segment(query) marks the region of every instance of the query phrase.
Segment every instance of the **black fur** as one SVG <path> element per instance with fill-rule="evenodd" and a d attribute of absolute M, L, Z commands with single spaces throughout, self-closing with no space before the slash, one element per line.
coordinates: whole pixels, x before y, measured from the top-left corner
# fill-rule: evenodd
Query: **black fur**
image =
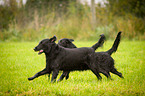
<path fill-rule="evenodd" d="M 73 39 L 63 38 L 64 39 L 60 39 L 58 43 L 60 45 L 66 48 L 78 48 L 71 42 L 75 41 Z M 105 38 L 104 34 L 99 35 L 101 36 L 101 37 L 98 42 L 91 47 L 92 48 L 95 50 L 99 47 L 103 45 Z"/>
<path fill-rule="evenodd" d="M 55 43 L 56 39 L 55 35 L 54 37 L 53 37 L 49 39 L 45 39 L 40 42 L 34 49 L 35 51 L 39 51 L 38 55 L 39 54 L 45 53 L 46 59 L 46 68 L 45 68 L 41 71 L 37 73 L 32 77 L 28 78 L 28 80 L 32 80 L 35 79 L 35 78 L 45 74 L 51 74 L 49 73 L 53 72 L 51 82 L 55 81 L 59 72 L 59 70 L 63 70 L 61 71 L 68 73 L 71 71 L 76 70 L 82 70 L 91 69 L 92 72 L 96 75 L 98 79 L 101 79 L 101 75 L 100 77 L 98 70 L 98 66 L 95 66 L 94 68 L 94 64 L 93 57 L 94 59 L 95 50 L 91 47 L 75 48 L 69 49 L 71 48 L 65 48 Z M 100 40 L 105 40 L 103 39 Z M 100 37 L 102 38 L 102 36 Z M 87 61 L 88 60 L 90 61 Z"/>
<path fill-rule="evenodd" d="M 108 72 L 111 72 L 117 75 L 122 78 L 123 78 L 122 74 L 116 70 L 116 68 L 114 66 L 114 60 L 111 56 L 112 53 L 117 51 L 118 46 L 120 42 L 121 36 L 121 32 L 119 32 L 116 38 L 112 47 L 112 48 L 105 52 L 96 52 L 95 55 L 95 65 L 93 66 L 97 66 L 98 64 L 99 68 L 99 72 L 104 74 L 106 77 L 111 79 L 110 73 Z M 69 72 L 63 72 L 59 80 L 62 81 L 65 76 L 67 80 L 69 76 Z M 77 47 L 71 42 L 70 42 L 66 44 L 65 47 L 68 48 L 69 48 L 70 45 L 72 49 L 73 45 L 75 49 Z M 64 42 L 68 39 L 64 38 L 66 39 L 61 39 L 62 42 Z M 57 43 L 62 46 L 64 46 L 64 45 L 61 44 L 61 42 Z M 97 47 L 93 46 L 91 47 L 95 48 Z M 88 58 L 91 59 L 93 58 Z M 96 43 L 95 45 L 97 45 Z M 87 61 L 89 61 L 88 59 Z"/>
<path fill-rule="evenodd" d="M 105 38 L 104 34 L 99 35 L 101 36 L 101 37 L 97 43 L 92 46 L 93 49 L 95 50 L 99 47 L 103 45 Z M 68 47 L 65 48 L 69 48 L 70 45 L 72 48 L 72 44 L 71 46 L 72 43 L 74 45 L 71 41 L 71 44 L 68 45 Z M 75 47 L 76 49 L 76 46 Z"/>
<path fill-rule="evenodd" d="M 121 32 L 119 32 L 116 38 L 117 38 L 114 42 L 114 43 L 111 49 L 110 49 L 106 52 L 110 55 L 114 52 L 116 52 L 119 44 L 120 42 L 121 36 Z"/>

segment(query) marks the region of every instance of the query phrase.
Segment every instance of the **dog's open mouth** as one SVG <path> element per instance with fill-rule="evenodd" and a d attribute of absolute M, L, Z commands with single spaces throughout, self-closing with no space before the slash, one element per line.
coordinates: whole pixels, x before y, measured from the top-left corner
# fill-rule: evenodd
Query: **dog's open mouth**
<path fill-rule="evenodd" d="M 45 51 L 41 49 L 38 54 L 40 55 L 41 54 Z"/>

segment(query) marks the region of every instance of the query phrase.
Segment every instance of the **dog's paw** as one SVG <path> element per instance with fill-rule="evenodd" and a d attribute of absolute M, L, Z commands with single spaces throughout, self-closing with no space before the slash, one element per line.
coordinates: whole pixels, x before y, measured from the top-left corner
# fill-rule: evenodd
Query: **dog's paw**
<path fill-rule="evenodd" d="M 125 79 L 123 78 L 125 77 L 121 76 L 122 79 Z"/>
<path fill-rule="evenodd" d="M 58 78 L 57 82 L 61 82 L 63 80 L 59 79 Z"/>
<path fill-rule="evenodd" d="M 29 80 L 29 81 L 34 79 L 31 77 L 27 79 Z"/>

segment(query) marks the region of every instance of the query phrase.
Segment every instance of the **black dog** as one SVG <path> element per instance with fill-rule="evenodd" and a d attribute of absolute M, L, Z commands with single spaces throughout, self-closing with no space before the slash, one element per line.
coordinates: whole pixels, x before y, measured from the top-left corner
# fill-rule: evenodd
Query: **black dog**
<path fill-rule="evenodd" d="M 78 48 L 72 43 L 74 40 L 73 39 L 63 38 L 63 39 L 59 40 L 59 43 L 62 46 L 66 48 Z M 93 48 L 95 51 L 99 47 L 103 46 L 103 44 L 105 40 L 105 37 L 104 34 L 99 35 L 102 37 L 99 40 L 97 43 L 93 45 L 91 48 Z M 84 68 L 81 67 L 80 69 L 77 70 L 86 70 L 89 69 L 87 65 Z M 65 76 L 67 80 L 69 78 L 69 74 L 67 74 Z M 61 77 L 58 81 L 60 81 L 61 80 L 61 78 L 64 78 L 64 77 L 62 77 L 62 76 L 64 76 L 63 74 Z M 48 77 L 50 79 L 50 74 L 48 74 Z M 65 72 L 68 73 L 69 71 Z M 69 47 L 66 47 L 69 46 Z M 64 74 L 65 74 L 65 73 Z"/>
<path fill-rule="evenodd" d="M 116 38 L 116 40 L 115 40 L 113 45 L 112 48 L 105 52 L 96 52 L 95 57 L 96 60 L 95 61 L 96 63 L 95 64 L 99 66 L 99 72 L 104 74 L 106 77 L 111 79 L 110 73 L 108 72 L 111 72 L 117 75 L 122 78 L 123 78 L 122 74 L 116 70 L 116 68 L 114 66 L 114 61 L 112 57 L 111 56 L 112 53 L 117 51 L 118 46 L 120 42 L 121 36 L 121 32 L 119 32 Z M 65 38 L 63 39 L 61 39 L 58 44 L 67 48 L 76 48 L 76 46 L 70 41 L 74 41 L 73 40 Z M 65 76 L 67 80 L 69 76 L 69 72 L 63 72 L 59 80 L 63 80 L 63 79 Z M 91 57 L 90 59 L 92 59 Z M 88 59 L 87 61 L 89 61 Z"/>
<path fill-rule="evenodd" d="M 55 35 L 54 37 L 53 37 L 49 39 L 45 39 L 40 42 L 34 49 L 35 51 L 39 51 L 38 55 L 39 54 L 45 53 L 46 57 L 46 68 L 45 68 L 41 71 L 37 73 L 32 77 L 28 78 L 28 80 L 32 80 L 35 79 L 35 78 L 45 74 L 50 74 L 52 70 L 53 71 L 52 78 L 51 82 L 55 81 L 55 80 L 57 77 L 59 70 L 63 70 L 63 72 L 67 72 L 67 73 L 74 70 L 82 70 L 91 69 L 92 72 L 96 75 L 98 79 L 101 79 L 101 75 L 100 77 L 98 70 L 97 71 L 98 67 L 99 66 L 95 66 L 94 68 L 94 63 L 93 59 L 88 61 L 87 62 L 86 57 L 89 58 L 94 58 L 95 50 L 93 49 L 98 48 L 95 45 L 89 48 L 88 47 L 78 48 L 69 49 L 71 48 L 65 48 L 55 43 L 56 39 Z M 99 44 L 103 44 L 101 43 L 104 42 L 104 38 L 103 40 L 102 37 L 101 37 L 99 41 L 98 40 Z M 100 41 L 101 40 L 103 41 Z"/>

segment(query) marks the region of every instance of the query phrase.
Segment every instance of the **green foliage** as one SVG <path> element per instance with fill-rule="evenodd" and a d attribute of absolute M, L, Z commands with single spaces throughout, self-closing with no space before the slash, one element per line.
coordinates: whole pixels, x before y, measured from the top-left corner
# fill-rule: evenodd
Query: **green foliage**
<path fill-rule="evenodd" d="M 93 41 L 97 39 L 99 35 L 103 33 L 105 34 L 107 38 L 112 39 L 115 37 L 118 31 L 122 31 L 123 33 L 123 38 L 131 40 L 145 40 L 145 28 L 144 7 L 145 3 L 140 0 L 139 1 L 133 0 L 133 2 L 126 0 L 115 0 L 117 1 L 108 0 L 109 3 L 106 4 L 106 7 L 102 7 L 98 4 L 97 6 L 96 4 L 96 25 L 92 25 L 92 14 L 89 6 L 80 4 L 75 1 L 68 0 L 27 0 L 27 1 L 26 5 L 24 5 L 18 6 L 16 0 L 10 0 L 11 2 L 6 1 L 5 5 L 1 5 L 0 8 L 0 18 L 4 18 L 0 20 L 0 41 L 36 41 L 40 40 L 49 36 L 55 35 L 60 38 L 66 37 L 68 38 L 72 38 L 78 40 L 88 40 Z"/>
<path fill-rule="evenodd" d="M 138 17 L 144 18 L 145 14 L 145 10 L 144 12 L 145 8 L 145 5 L 144 7 L 145 3 L 144 0 L 114 0 L 116 1 L 112 0 L 108 0 L 109 3 L 108 6 L 111 12 L 113 12 L 114 15 L 125 15 L 127 13 L 131 13 L 132 15 L 136 15 Z"/>
<path fill-rule="evenodd" d="M 144 67 L 145 61 L 145 42 L 143 41 L 121 41 L 121 42 L 116 53 L 112 54 L 112 56 L 115 60 L 115 65 L 118 70 L 122 73 L 125 78 L 123 79 L 122 79 L 117 76 L 113 74 L 111 74 L 111 75 L 114 80 L 107 80 L 105 76 L 101 74 L 102 78 L 102 81 L 98 81 L 96 76 L 90 71 L 75 71 L 70 73 L 70 78 L 67 80 L 63 80 L 62 82 L 54 83 L 50 83 L 50 80 L 48 80 L 47 75 L 42 76 L 32 81 L 28 81 L 27 78 L 34 75 L 37 72 L 41 70 L 45 67 L 45 58 L 44 54 L 40 55 L 38 55 L 38 53 L 33 51 L 33 48 L 39 43 L 37 42 L 27 42 L 15 43 L 11 42 L 7 43 L 0 43 L 0 63 L 1 61 L 0 68 L 0 94 L 1 96 L 26 95 L 26 96 L 31 95 L 31 96 L 36 95 L 62 96 L 96 96 L 100 95 L 107 96 L 144 96 L 145 94 L 145 81 L 144 83 L 145 75 L 145 65 Z M 106 41 L 103 48 L 99 48 L 96 52 L 104 51 L 108 50 L 112 45 L 114 41 Z M 94 42 L 79 42 L 75 41 L 74 43 L 79 47 L 88 47 L 94 44 L 97 40 Z M 60 76 L 62 72 L 61 71 L 58 77 L 60 77 Z"/>

